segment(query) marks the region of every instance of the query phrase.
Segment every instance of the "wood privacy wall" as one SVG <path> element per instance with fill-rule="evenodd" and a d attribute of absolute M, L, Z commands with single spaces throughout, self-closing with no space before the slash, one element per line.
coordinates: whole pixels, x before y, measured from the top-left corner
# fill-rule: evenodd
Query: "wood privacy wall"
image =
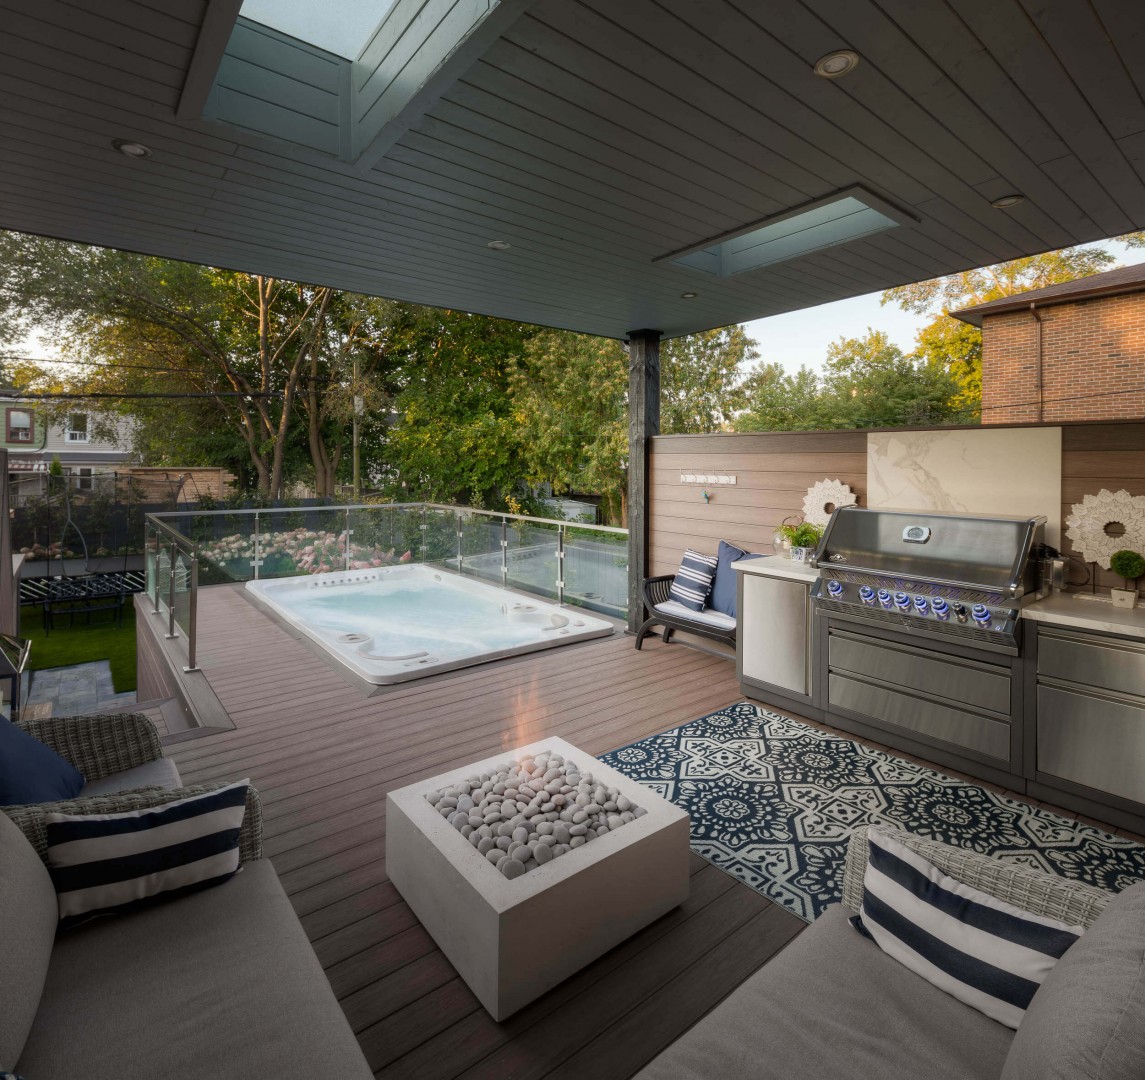
<path fill-rule="evenodd" d="M 1080 502 L 1086 494 L 1095 494 L 1103 488 L 1116 492 L 1123 489 L 1134 495 L 1145 495 L 1145 421 L 1062 426 L 1062 490 L 1063 552 L 1073 551 L 1070 542 L 1064 535 L 1066 528 L 1065 520 L 1073 504 Z M 1097 569 L 1097 587 L 1124 587 L 1121 579 L 1107 570 Z M 1075 568 L 1071 573 L 1074 579 L 1080 579 L 1080 568 Z"/>
<path fill-rule="evenodd" d="M 784 518 L 801 512 L 807 487 L 826 477 L 848 483 L 865 504 L 866 484 L 866 433 L 856 431 L 662 436 L 652 439 L 650 500 L 651 573 L 673 573 L 686 546 L 714 553 L 721 537 L 751 551 L 772 552 L 772 531 Z M 734 474 L 738 480 L 734 486 L 680 484 L 680 473 Z M 706 505 L 700 491 L 706 488 L 713 498 Z"/>
<path fill-rule="evenodd" d="M 651 567 L 654 574 L 674 572 L 685 547 L 714 553 L 721 537 L 755 551 L 771 552 L 772 531 L 786 516 L 801 512 L 806 489 L 818 480 L 839 478 L 858 494 L 860 506 L 866 504 L 866 432 L 842 431 L 674 436 L 661 436 L 652 440 L 650 499 Z M 1074 503 L 1103 488 L 1145 496 L 1145 421 L 1062 425 L 1062 495 L 1063 551 L 1073 550 L 1064 535 L 1065 519 Z M 680 483 L 680 473 L 721 473 L 737 475 L 735 487 Z M 1103 569 L 1097 574 L 1098 587 L 1120 586 L 1120 579 Z M 713 497 L 706 506 L 700 492 L 705 486 Z M 1079 568 L 1072 575 L 1080 580 Z"/>

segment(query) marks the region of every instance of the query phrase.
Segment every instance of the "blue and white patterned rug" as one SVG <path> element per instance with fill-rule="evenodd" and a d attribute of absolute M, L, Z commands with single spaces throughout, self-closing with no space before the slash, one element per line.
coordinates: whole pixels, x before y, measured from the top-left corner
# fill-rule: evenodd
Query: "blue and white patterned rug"
<path fill-rule="evenodd" d="M 858 825 L 881 823 L 1117 892 L 1145 876 L 1145 846 L 1026 804 L 744 702 L 602 756 L 604 762 L 654 790 L 690 814 L 692 850 L 809 922 L 841 897 L 842 868 L 848 835 Z"/>

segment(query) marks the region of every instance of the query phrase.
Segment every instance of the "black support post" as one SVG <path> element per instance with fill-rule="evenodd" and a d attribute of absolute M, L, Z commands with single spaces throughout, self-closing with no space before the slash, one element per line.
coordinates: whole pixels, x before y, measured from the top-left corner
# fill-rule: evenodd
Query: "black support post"
<path fill-rule="evenodd" d="M 627 513 L 628 525 L 628 630 L 633 633 L 638 629 L 644 618 L 641 590 L 642 581 L 649 574 L 649 548 L 648 507 L 650 439 L 660 432 L 660 330 L 642 329 L 629 332 L 628 339 L 629 373 L 628 486 Z"/>

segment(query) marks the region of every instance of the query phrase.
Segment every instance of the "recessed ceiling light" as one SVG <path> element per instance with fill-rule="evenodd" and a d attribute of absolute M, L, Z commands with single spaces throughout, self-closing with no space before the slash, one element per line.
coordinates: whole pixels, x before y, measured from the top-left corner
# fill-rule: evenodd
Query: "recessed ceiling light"
<path fill-rule="evenodd" d="M 820 77 L 828 79 L 835 79 L 846 75 L 855 69 L 859 63 L 859 55 L 852 50 L 846 49 L 831 52 L 820 58 L 814 65 L 814 73 Z"/>
<path fill-rule="evenodd" d="M 501 251 L 510 249 L 511 245 L 509 242 L 502 240 L 494 240 L 487 243 L 487 247 L 491 249 Z"/>
<path fill-rule="evenodd" d="M 112 146 L 122 154 L 131 158 L 138 159 L 146 158 L 152 156 L 152 151 L 146 146 L 138 142 L 122 140 L 112 140 Z"/>
<path fill-rule="evenodd" d="M 681 298 L 686 299 L 692 299 L 697 297 L 699 295 L 695 292 L 691 291 L 687 291 L 680 294 Z"/>
<path fill-rule="evenodd" d="M 1008 209 L 1023 202 L 1026 198 L 1021 194 L 1013 193 L 997 198 L 991 202 L 991 206 L 996 209 Z"/>

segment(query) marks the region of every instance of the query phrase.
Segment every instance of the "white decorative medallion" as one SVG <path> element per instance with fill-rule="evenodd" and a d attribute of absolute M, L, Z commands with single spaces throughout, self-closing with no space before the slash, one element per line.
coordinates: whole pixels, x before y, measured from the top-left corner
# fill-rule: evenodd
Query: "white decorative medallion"
<path fill-rule="evenodd" d="M 829 506 L 833 509 L 838 507 L 856 505 L 857 497 L 848 485 L 844 484 L 839 480 L 824 479 L 810 486 L 803 502 L 804 520 L 810 523 L 824 526 L 828 523 L 831 513 L 827 508 Z"/>
<path fill-rule="evenodd" d="M 1124 548 L 1140 552 L 1145 546 L 1145 496 L 1130 495 L 1125 489 L 1114 492 L 1103 489 L 1095 495 L 1087 494 L 1080 503 L 1073 505 L 1066 521 L 1067 527 L 1066 535 L 1071 541 L 1075 551 L 1088 561 L 1094 561 L 1108 570 L 1110 555 Z M 1119 524 L 1123 529 L 1112 528 Z"/>

